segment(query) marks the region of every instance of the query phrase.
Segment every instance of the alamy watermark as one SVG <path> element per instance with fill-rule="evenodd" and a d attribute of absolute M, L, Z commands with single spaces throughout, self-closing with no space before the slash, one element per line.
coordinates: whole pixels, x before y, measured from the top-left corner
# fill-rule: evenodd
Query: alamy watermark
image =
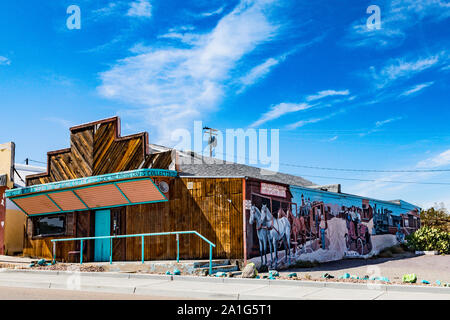
<path fill-rule="evenodd" d="M 381 28 L 381 10 L 379 6 L 377 5 L 371 5 L 366 9 L 367 14 L 371 14 L 368 18 L 366 23 L 367 29 L 371 31 L 374 30 L 380 30 Z"/>
<path fill-rule="evenodd" d="M 81 29 L 81 10 L 79 6 L 75 5 L 71 5 L 66 9 L 67 14 L 70 14 L 66 21 L 66 25 L 69 30 L 77 29 Z"/>
<path fill-rule="evenodd" d="M 266 175 L 272 175 L 279 171 L 279 129 L 256 129 L 250 128 L 245 130 L 241 128 L 235 129 L 226 129 L 224 134 L 222 131 L 214 129 L 214 134 L 205 134 L 203 125 L 201 121 L 194 121 L 193 137 L 187 129 L 178 129 L 172 132 L 171 140 L 178 143 L 173 148 L 186 152 L 191 151 L 200 156 L 188 157 L 183 157 L 178 160 L 182 164 L 213 164 L 236 163 L 242 164 L 257 165 L 261 167 L 261 174 Z"/>

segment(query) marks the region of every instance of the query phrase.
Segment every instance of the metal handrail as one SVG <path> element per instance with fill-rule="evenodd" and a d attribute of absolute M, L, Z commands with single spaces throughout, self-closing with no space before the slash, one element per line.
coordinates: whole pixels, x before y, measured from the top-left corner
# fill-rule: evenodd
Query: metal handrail
<path fill-rule="evenodd" d="M 106 239 L 110 239 L 110 264 L 112 264 L 112 240 L 116 238 L 122 238 L 141 237 L 141 257 L 143 265 L 144 263 L 144 238 L 147 236 L 175 235 L 176 235 L 177 245 L 177 262 L 179 262 L 179 234 L 194 234 L 196 235 L 209 244 L 210 249 L 209 256 L 209 274 L 212 274 L 212 248 L 217 246 L 202 235 L 195 231 L 175 231 L 173 232 L 148 233 L 138 234 L 124 235 L 104 236 L 72 238 L 56 239 L 52 239 L 51 241 L 53 244 L 53 264 L 56 260 L 56 242 L 71 241 L 80 241 L 80 264 L 84 263 L 83 262 L 83 243 L 85 240 Z"/>

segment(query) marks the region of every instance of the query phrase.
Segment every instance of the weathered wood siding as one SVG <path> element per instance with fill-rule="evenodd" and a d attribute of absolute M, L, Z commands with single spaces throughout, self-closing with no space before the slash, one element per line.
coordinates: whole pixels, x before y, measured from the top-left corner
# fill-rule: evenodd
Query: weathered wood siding
<path fill-rule="evenodd" d="M 165 202 L 124 207 L 126 223 L 122 223 L 127 231 L 120 234 L 132 234 L 177 231 L 197 231 L 218 246 L 213 251 L 213 258 L 243 259 L 243 179 L 209 178 L 177 178 L 170 180 L 169 202 Z M 159 236 L 155 237 L 147 237 L 145 241 L 145 260 L 175 259 L 177 250 L 175 236 Z M 180 235 L 180 259 L 205 259 L 209 257 L 209 245 L 198 237 L 194 235 Z M 52 259 L 52 245 L 50 240 L 54 238 L 33 239 L 29 233 L 25 241 L 24 255 Z M 71 233 L 77 237 L 94 236 L 94 214 L 89 212 L 78 212 L 73 215 L 73 219 L 68 228 L 72 231 L 72 224 L 76 229 Z M 127 238 L 124 249 L 119 243 L 115 244 L 116 251 L 113 257 L 115 261 L 120 260 L 137 261 L 141 260 L 141 238 Z M 79 251 L 79 241 L 75 242 L 58 242 L 56 256 L 59 261 L 68 259 L 68 251 Z M 84 261 L 93 261 L 93 241 L 86 241 L 86 250 L 84 256 Z M 192 189 L 188 190 L 188 183 L 192 183 Z M 125 258 L 120 252 L 126 250 Z"/>
<path fill-rule="evenodd" d="M 118 172 L 138 169 L 150 155 L 147 155 L 148 135 L 146 132 L 124 137 L 120 137 L 120 120 L 116 117 L 72 128 L 70 130 L 70 148 L 56 151 L 52 151 L 47 154 L 48 159 L 47 172 L 43 174 L 32 175 L 27 177 L 27 185 L 34 185 L 60 181 Z"/>
<path fill-rule="evenodd" d="M 170 202 L 126 207 L 127 227 L 127 234 L 195 230 L 217 245 L 213 250 L 213 258 L 243 259 L 243 219 L 242 215 L 243 197 L 242 191 L 243 179 L 211 179 L 189 178 L 180 178 L 170 181 Z M 146 237 L 145 244 L 145 260 L 166 259 L 176 259 L 176 240 L 175 236 Z M 198 237 L 194 235 L 180 235 L 180 255 L 181 259 L 209 258 L 209 245 Z M 139 260 L 141 256 L 141 239 L 127 239 L 127 260 Z M 193 189 L 188 190 L 188 185 L 191 181 Z"/>

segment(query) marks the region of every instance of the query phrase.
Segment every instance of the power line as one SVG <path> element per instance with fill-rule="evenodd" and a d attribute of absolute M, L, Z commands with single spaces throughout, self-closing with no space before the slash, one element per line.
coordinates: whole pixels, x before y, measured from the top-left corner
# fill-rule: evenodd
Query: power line
<path fill-rule="evenodd" d="M 352 178 L 334 177 L 324 176 L 308 175 L 304 175 L 302 174 L 300 175 L 305 177 L 324 178 L 328 179 L 345 180 L 357 181 L 372 182 L 392 183 L 411 184 L 416 184 L 437 185 L 450 185 L 450 182 L 427 182 L 407 181 L 401 181 L 387 180 L 367 179 Z"/>
<path fill-rule="evenodd" d="M 343 180 L 355 181 L 374 182 L 391 183 L 412 184 L 435 185 L 450 185 L 450 182 L 429 182 L 407 181 L 383 180 L 371 179 L 349 178 L 337 177 L 323 176 L 311 175 L 299 174 L 303 177 L 309 177 L 330 179 Z M 293 164 L 279 163 L 277 164 L 288 166 L 306 168 L 326 170 L 352 171 L 365 172 L 419 172 L 446 172 L 450 171 L 450 169 L 430 170 L 392 170 L 358 169 L 351 169 L 331 168 L 317 167 L 297 165 Z M 250 161 L 249 157 L 245 157 L 245 159 Z M 220 153 L 218 154 L 227 155 L 224 153 Z M 243 157 L 235 157 L 243 159 Z"/>
<path fill-rule="evenodd" d="M 283 163 L 279 163 L 280 165 L 296 167 L 304 168 L 321 170 L 338 171 L 362 172 L 368 172 L 391 173 L 412 173 L 435 172 L 450 172 L 450 169 L 422 169 L 400 170 L 389 170 L 367 169 L 355 169 L 337 168 L 321 167 L 313 166 L 299 165 Z"/>
<path fill-rule="evenodd" d="M 279 162 L 277 163 L 273 163 L 285 166 L 303 168 L 320 170 L 337 171 L 362 172 L 367 172 L 390 173 L 413 173 L 436 172 L 450 172 L 450 169 L 420 169 L 398 170 L 390 170 L 368 169 L 362 169 L 340 168 L 323 167 L 315 166 L 311 166 L 294 164 Z M 243 159 L 250 161 L 250 160 L 257 161 L 256 159 L 251 159 L 248 157 L 235 157 Z M 224 156 L 228 154 L 222 153 L 218 153 Z"/>

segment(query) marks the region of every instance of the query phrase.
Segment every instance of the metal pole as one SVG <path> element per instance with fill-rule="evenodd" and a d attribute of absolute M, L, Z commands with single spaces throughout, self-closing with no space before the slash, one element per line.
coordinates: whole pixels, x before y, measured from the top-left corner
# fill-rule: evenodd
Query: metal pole
<path fill-rule="evenodd" d="M 83 240 L 81 240 L 80 243 L 80 264 L 84 263 L 83 262 Z"/>
<path fill-rule="evenodd" d="M 212 246 L 210 243 L 210 252 L 209 267 L 209 275 L 212 275 Z"/>
<path fill-rule="evenodd" d="M 112 244 L 112 239 L 114 238 L 110 238 L 110 264 L 112 264 L 112 249 L 113 251 Z"/>
<path fill-rule="evenodd" d="M 177 263 L 179 263 L 179 235 L 177 232 L 176 236 L 177 244 Z"/>
<path fill-rule="evenodd" d="M 53 259 L 52 264 L 55 264 L 56 256 L 56 242 L 53 242 Z"/>
<path fill-rule="evenodd" d="M 142 260 L 142 264 L 144 264 L 144 236 L 142 236 L 141 239 L 141 244 L 142 242 L 141 247 L 142 252 L 141 254 Z"/>

